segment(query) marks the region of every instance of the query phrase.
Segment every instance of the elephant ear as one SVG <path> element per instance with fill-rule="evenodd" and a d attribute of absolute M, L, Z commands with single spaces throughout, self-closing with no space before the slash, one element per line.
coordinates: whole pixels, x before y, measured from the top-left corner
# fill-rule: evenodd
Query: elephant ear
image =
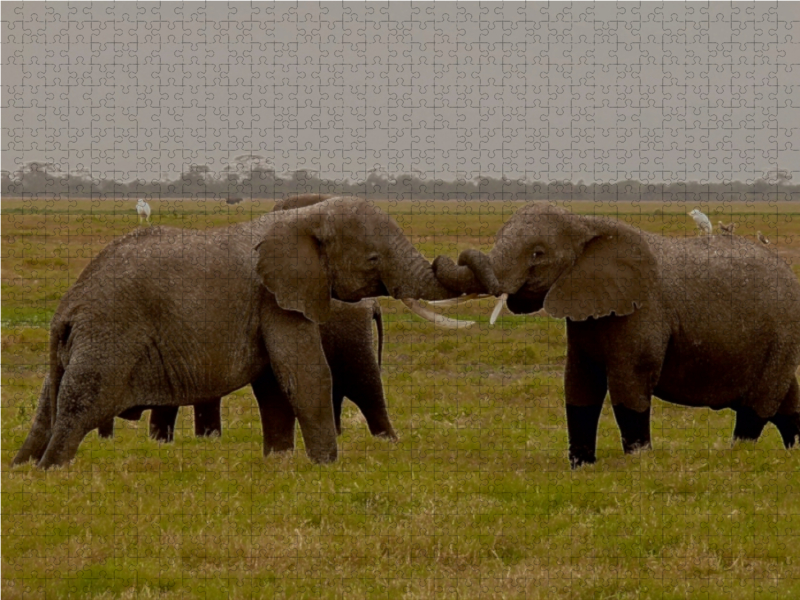
<path fill-rule="evenodd" d="M 648 292 L 657 282 L 656 260 L 645 239 L 636 230 L 619 227 L 596 236 L 589 241 L 575 263 L 558 278 L 545 298 L 544 307 L 549 315 L 579 321 L 611 315 L 622 316 L 629 315 L 644 304 Z"/>
<path fill-rule="evenodd" d="M 330 319 L 331 297 L 330 286 L 320 242 L 314 235 L 303 227 L 300 219 L 289 222 L 277 222 L 255 248 L 258 255 L 256 270 L 266 288 L 274 295 L 279 306 L 284 309 L 302 312 L 306 318 L 316 323 L 322 323 Z"/>

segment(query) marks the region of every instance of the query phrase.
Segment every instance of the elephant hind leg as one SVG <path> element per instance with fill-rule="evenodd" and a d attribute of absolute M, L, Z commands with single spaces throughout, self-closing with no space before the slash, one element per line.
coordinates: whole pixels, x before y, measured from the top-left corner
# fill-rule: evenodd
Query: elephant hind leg
<path fill-rule="evenodd" d="M 222 432 L 221 419 L 221 398 L 216 398 L 210 400 L 197 403 L 194 406 L 195 436 L 200 437 L 221 436 Z"/>
<path fill-rule="evenodd" d="M 114 437 L 114 419 L 112 418 L 106 421 L 100 425 L 98 429 L 98 433 L 100 438 L 109 439 Z"/>
<path fill-rule="evenodd" d="M 741 406 L 735 409 L 737 413 L 733 436 L 734 442 L 739 441 L 757 441 L 759 438 L 768 420 L 759 416 L 754 409 L 748 406 Z"/>
<path fill-rule="evenodd" d="M 149 432 L 150 438 L 163 443 L 171 443 L 174 439 L 174 431 L 179 408 L 176 406 L 164 406 L 151 409 L 149 424 Z"/>
<path fill-rule="evenodd" d="M 113 398 L 114 390 L 103 384 L 103 377 L 100 372 L 84 364 L 67 366 L 59 388 L 57 402 L 58 411 L 50 440 L 44 453 L 38 464 L 40 468 L 62 465 L 73 459 L 82 440 L 91 431 L 115 416 L 119 411 L 118 402 Z"/>
<path fill-rule="evenodd" d="M 51 436 L 50 393 L 50 378 L 47 374 L 41 388 L 33 423 L 31 429 L 22 446 L 12 461 L 12 465 L 24 464 L 30 460 L 39 461 L 44 454 Z"/>
<path fill-rule="evenodd" d="M 251 385 L 258 404 L 261 418 L 264 444 L 263 449 L 264 456 L 277 452 L 293 451 L 295 443 L 295 413 L 288 398 L 280 386 L 271 369 L 266 369 L 264 373 Z"/>
<path fill-rule="evenodd" d="M 769 420 L 776 425 L 781 435 L 785 447 L 790 448 L 800 443 L 800 387 L 796 379 L 793 379 L 789 389 L 776 415 Z"/>

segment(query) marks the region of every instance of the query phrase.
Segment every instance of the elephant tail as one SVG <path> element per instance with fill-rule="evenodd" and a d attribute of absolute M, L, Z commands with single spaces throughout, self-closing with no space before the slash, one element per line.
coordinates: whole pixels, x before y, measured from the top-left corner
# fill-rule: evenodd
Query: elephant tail
<path fill-rule="evenodd" d="M 383 337 L 384 338 L 382 313 L 380 305 L 377 300 L 373 300 L 372 306 L 373 308 L 372 318 L 376 324 L 378 335 L 378 362 L 379 368 L 382 367 Z"/>
<path fill-rule="evenodd" d="M 50 406 L 50 414 L 51 428 L 55 424 L 57 408 L 57 401 L 61 380 L 64 374 L 65 369 L 59 358 L 59 348 L 66 346 L 72 330 L 71 323 L 64 321 L 59 321 L 53 325 L 51 329 L 49 353 L 50 385 L 50 396 L 49 400 Z"/>

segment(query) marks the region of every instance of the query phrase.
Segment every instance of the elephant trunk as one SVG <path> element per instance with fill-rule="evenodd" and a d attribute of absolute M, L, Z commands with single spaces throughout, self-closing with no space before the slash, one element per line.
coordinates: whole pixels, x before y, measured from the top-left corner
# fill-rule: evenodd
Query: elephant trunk
<path fill-rule="evenodd" d="M 393 297 L 400 299 L 420 299 L 433 301 L 450 299 L 459 296 L 460 292 L 452 290 L 442 284 L 435 275 L 432 266 L 422 255 L 405 237 L 401 235 L 395 243 L 392 254 L 395 258 L 396 263 L 395 268 L 390 270 L 391 275 L 386 282 L 387 288 Z"/>
<path fill-rule="evenodd" d="M 501 287 L 494 273 L 490 257 L 476 249 L 467 249 L 460 254 L 457 266 L 448 257 L 440 256 L 434 261 L 433 268 L 436 278 L 446 287 L 460 293 L 472 294 L 477 293 L 488 293 L 496 296 L 502 293 Z"/>

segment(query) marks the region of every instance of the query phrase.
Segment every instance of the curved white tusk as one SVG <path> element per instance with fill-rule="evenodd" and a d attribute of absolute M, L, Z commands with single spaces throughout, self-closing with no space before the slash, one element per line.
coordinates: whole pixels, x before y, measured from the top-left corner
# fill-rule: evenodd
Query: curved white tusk
<path fill-rule="evenodd" d="M 504 293 L 498 299 L 498 301 L 491 315 L 490 320 L 490 325 L 494 325 L 502 310 L 506 303 L 507 297 L 508 299 L 508 294 Z"/>
<path fill-rule="evenodd" d="M 454 298 L 445 300 L 433 301 L 429 301 L 428 304 L 431 305 L 445 307 L 456 306 L 465 301 L 478 300 L 493 297 L 491 294 L 469 294 Z"/>
<path fill-rule="evenodd" d="M 465 321 L 452 319 L 434 312 L 420 305 L 417 300 L 409 299 L 402 299 L 402 301 L 412 312 L 425 319 L 432 322 L 437 326 L 445 328 L 454 329 L 470 327 L 476 322 L 472 321 Z"/>

